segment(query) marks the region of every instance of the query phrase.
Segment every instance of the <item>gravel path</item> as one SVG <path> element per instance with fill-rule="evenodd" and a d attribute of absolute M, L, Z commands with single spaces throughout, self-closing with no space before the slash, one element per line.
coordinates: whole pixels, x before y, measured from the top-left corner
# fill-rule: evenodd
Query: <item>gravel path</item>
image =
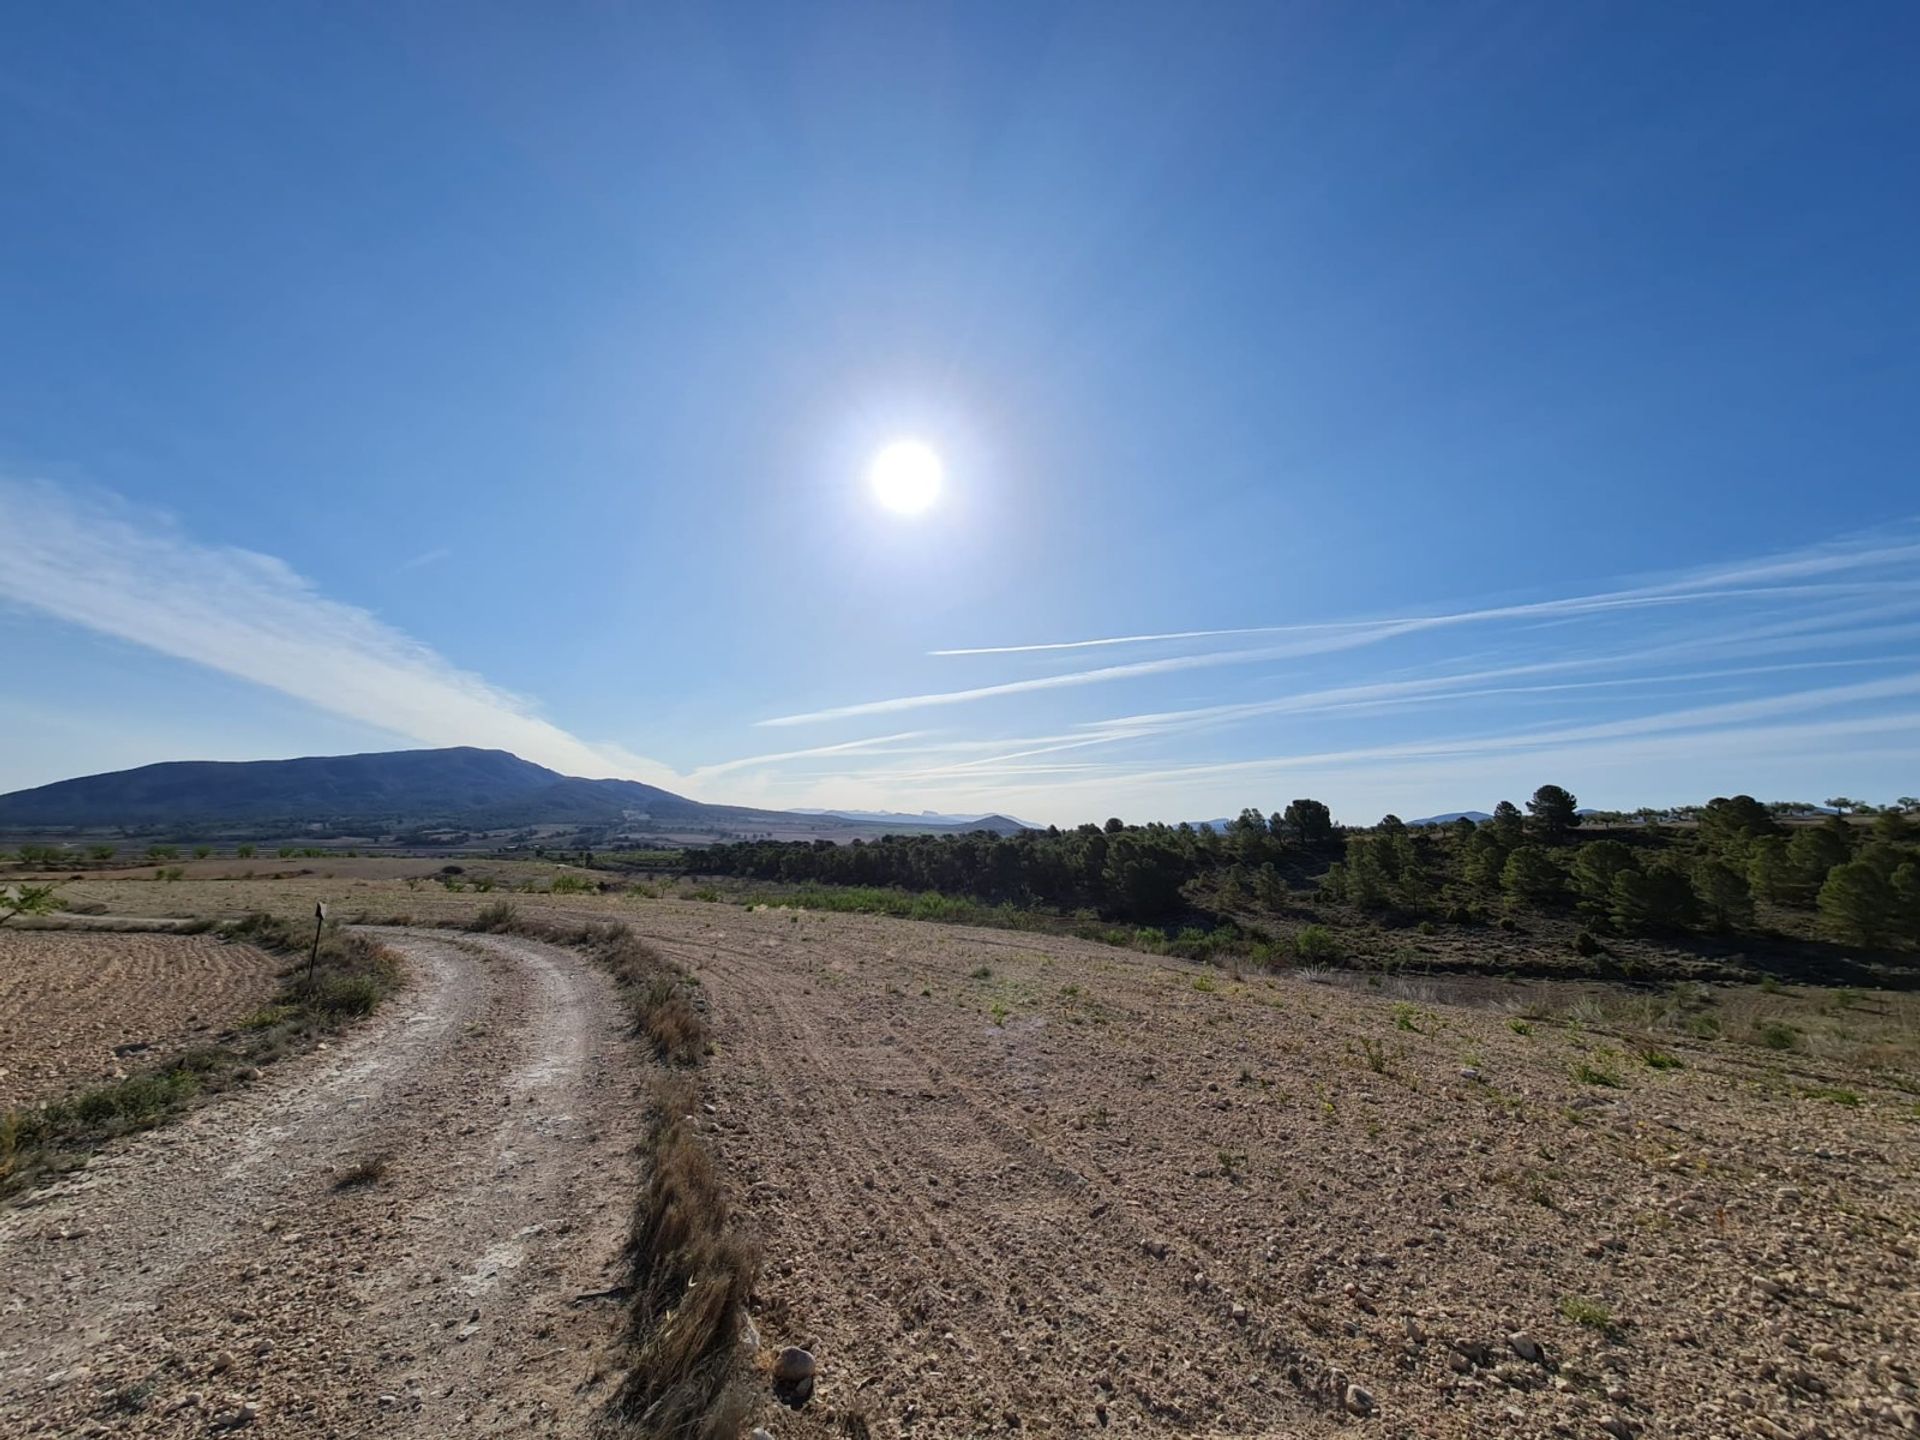
<path fill-rule="evenodd" d="M 198 1435 L 223 1426 L 276 1436 L 577 1433 L 601 1394 L 598 1370 L 618 1323 L 617 1305 L 574 1298 L 611 1285 L 637 1179 L 633 1137 L 645 1060 L 625 1037 L 609 981 L 571 952 L 522 940 L 379 931 L 407 959 L 412 981 L 375 1019 L 331 1047 L 272 1069 L 255 1088 L 108 1153 L 75 1180 L 0 1216 L 0 1433 Z M 343 1171 L 378 1156 L 387 1162 L 378 1180 L 338 1188 Z"/>

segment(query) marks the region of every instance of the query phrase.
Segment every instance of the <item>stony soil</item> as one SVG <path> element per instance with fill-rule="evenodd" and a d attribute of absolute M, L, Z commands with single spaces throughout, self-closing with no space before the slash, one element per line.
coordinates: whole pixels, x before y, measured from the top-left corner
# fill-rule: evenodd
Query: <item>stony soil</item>
<path fill-rule="evenodd" d="M 577 1433 L 591 1411 L 619 1317 L 615 1303 L 575 1298 L 612 1285 L 636 1183 L 633 1137 L 644 1063 L 622 1028 L 608 981 L 573 953 L 518 940 L 388 933 L 413 979 L 375 1018 L 330 1047 L 274 1067 L 252 1088 L 110 1152 L 78 1177 L 0 1216 L 0 1434 L 192 1436 L 242 1426 L 275 1436 Z M 351 1166 L 378 1157 L 387 1163 L 377 1178 L 341 1188 Z"/>
<path fill-rule="evenodd" d="M 9 929 L 0 930 L 0 1110 L 56 1099 L 211 1040 L 266 1003 L 274 991 L 278 962 L 249 946 L 224 943 L 212 936 L 147 933 L 66 933 Z"/>
<path fill-rule="evenodd" d="M 768 1254 L 758 1322 L 765 1345 L 807 1344 L 822 1368 L 814 1403 L 795 1416 L 769 1402 L 761 1419 L 777 1436 L 832 1434 L 854 1414 L 876 1435 L 1047 1433 L 1673 1436 L 1893 1434 L 1919 1424 L 1920 1177 L 1914 1095 L 1806 1060 L 1717 1043 L 1667 1046 L 1682 1068 L 1653 1069 L 1625 1039 L 1478 1010 L 1411 1007 L 1293 978 L 1245 979 L 1092 945 L 866 918 L 660 903 L 636 914 L 634 925 L 701 975 L 718 1023 L 710 1132 Z M 1849 1084 L 1860 1103 L 1821 1097 Z"/>
<path fill-rule="evenodd" d="M 701 979 L 717 1034 L 700 1121 L 767 1256 L 756 1308 L 762 1372 L 782 1345 L 806 1345 L 820 1366 L 812 1401 L 794 1412 L 765 1397 L 757 1420 L 779 1437 L 1015 1434 L 1768 1437 L 1894 1436 L 1920 1428 L 1920 1071 L 1911 997 L 1721 992 L 1710 1002 L 1747 1041 L 1638 1036 L 1601 1017 L 1570 1024 L 1517 1011 L 1540 987 L 1480 983 L 1471 1006 L 1291 975 L 1246 977 L 1077 941 L 897 921 L 679 902 L 508 896 L 528 912 L 625 919 Z M 422 988 L 330 1055 L 297 1062 L 329 1082 L 280 1077 L 96 1164 L 85 1189 L 0 1221 L 0 1272 L 27 1277 L 0 1316 L 0 1432 L 34 1421 L 65 1434 L 85 1420 L 138 1433 L 196 1433 L 246 1400 L 275 1434 L 446 1433 L 584 1424 L 607 1384 L 586 1385 L 614 1317 L 563 1303 L 603 1275 L 631 1201 L 640 1063 L 574 961 L 547 957 L 585 1000 L 564 1020 L 526 999 L 547 992 L 521 941 L 481 963 L 431 937 L 411 941 Z M 501 1194 L 490 1187 L 493 1154 L 561 1114 L 559 1134 L 594 1133 Z M 326 898 L 370 909 L 447 915 L 504 898 L 370 883 Z M 1750 1041 L 1754 1026 L 1787 1004 L 1824 1015 L 1819 1044 L 1775 1052 Z M 537 1222 L 527 1261 L 471 1301 L 460 1282 L 494 1244 Z M 510 1076 L 569 1053 L 551 1099 L 496 1109 Z M 331 1192 L 333 1169 L 376 1145 L 396 1155 L 389 1176 L 367 1190 Z M 235 908 L 310 908 L 325 877 L 301 877 Z M 115 1414 L 115 1393 L 152 1381 L 146 1410 Z M 147 888 L 225 896 L 247 881 Z M 590 1245 L 550 1238 L 586 1224 Z M 140 910 L 132 881 L 113 908 Z"/>

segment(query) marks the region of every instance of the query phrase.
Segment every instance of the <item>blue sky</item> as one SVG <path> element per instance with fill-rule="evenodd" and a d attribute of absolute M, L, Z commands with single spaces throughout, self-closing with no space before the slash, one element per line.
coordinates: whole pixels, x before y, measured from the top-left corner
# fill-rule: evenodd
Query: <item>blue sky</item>
<path fill-rule="evenodd" d="M 160 759 L 257 757 L 451 743 L 498 745 L 578 774 L 628 774 L 717 801 L 1181 819 L 1321 795 L 1347 820 L 1479 806 L 1555 779 L 1595 804 L 1920 792 L 1920 274 L 1913 7 L 1342 5 L 203 6 L 18 8 L 0 59 L 0 731 L 0 789 Z M 946 486 L 923 515 L 874 504 L 868 460 L 903 435 L 940 453 Z"/>

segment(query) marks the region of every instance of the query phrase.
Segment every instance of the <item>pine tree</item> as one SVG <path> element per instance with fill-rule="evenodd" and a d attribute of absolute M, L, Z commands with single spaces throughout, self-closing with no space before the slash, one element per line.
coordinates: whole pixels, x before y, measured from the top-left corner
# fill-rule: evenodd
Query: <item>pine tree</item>
<path fill-rule="evenodd" d="M 1833 868 L 1819 890 L 1817 901 L 1822 927 L 1837 940 L 1862 946 L 1874 946 L 1886 935 L 1894 922 L 1894 889 L 1878 870 L 1867 861 L 1850 861 Z"/>

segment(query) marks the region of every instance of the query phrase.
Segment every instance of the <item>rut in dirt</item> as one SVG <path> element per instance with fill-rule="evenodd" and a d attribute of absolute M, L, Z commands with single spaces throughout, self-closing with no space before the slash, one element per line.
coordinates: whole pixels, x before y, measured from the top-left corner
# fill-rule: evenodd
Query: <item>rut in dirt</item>
<path fill-rule="evenodd" d="M 0 1312 L 0 1429 L 12 1433 L 202 1434 L 211 1425 L 256 1426 L 275 1435 L 422 1433 L 573 1433 L 584 1429 L 604 1387 L 598 1376 L 619 1324 L 617 1306 L 575 1299 L 613 1286 L 638 1176 L 634 1142 L 647 1063 L 625 1032 L 610 981 L 575 952 L 519 938 L 373 931 L 406 959 L 411 980 L 378 1016 L 332 1046 L 273 1068 L 255 1087 L 106 1153 L 80 1175 L 0 1217 L 0 1271 L 9 1277 Z"/>

